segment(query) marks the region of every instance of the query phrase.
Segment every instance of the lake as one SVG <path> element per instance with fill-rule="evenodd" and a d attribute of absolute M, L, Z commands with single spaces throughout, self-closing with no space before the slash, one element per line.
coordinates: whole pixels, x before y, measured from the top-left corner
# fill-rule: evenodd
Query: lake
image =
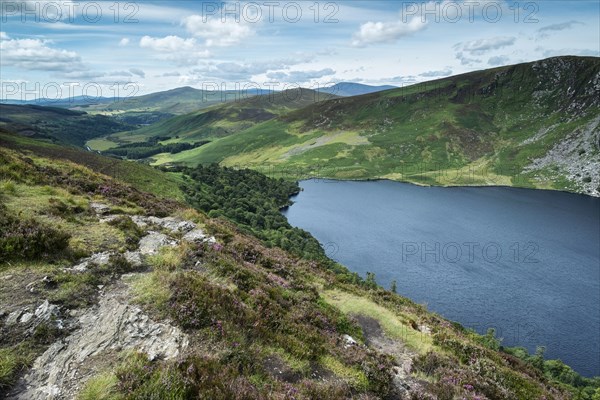
<path fill-rule="evenodd" d="M 506 346 L 524 346 L 532 353 L 539 344 L 547 347 L 546 358 L 560 358 L 584 376 L 600 375 L 600 199 L 560 192 L 500 187 L 459 187 L 455 188 L 425 187 L 390 181 L 354 182 L 350 181 L 311 180 L 300 182 L 303 191 L 292 199 L 296 203 L 284 212 L 291 224 L 309 231 L 323 244 L 329 256 L 364 277 L 367 272 L 373 272 L 380 286 L 389 288 L 392 280 L 396 280 L 398 293 L 428 307 L 432 311 L 482 333 L 492 326 Z"/>

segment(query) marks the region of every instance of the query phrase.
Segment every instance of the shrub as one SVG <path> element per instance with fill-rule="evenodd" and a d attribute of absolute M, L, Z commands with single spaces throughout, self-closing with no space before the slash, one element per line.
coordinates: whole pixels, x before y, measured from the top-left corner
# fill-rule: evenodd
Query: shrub
<path fill-rule="evenodd" d="M 413 360 L 413 369 L 424 373 L 429 376 L 433 376 L 442 367 L 446 366 L 447 362 L 444 358 L 437 353 L 432 351 L 430 351 L 425 354 L 420 355 Z"/>
<path fill-rule="evenodd" d="M 125 235 L 126 243 L 128 250 L 134 250 L 137 246 L 141 238 L 144 234 L 144 231 L 136 224 L 133 221 L 129 216 L 121 215 L 108 222 L 108 224 L 117 228 L 122 231 Z"/>
<path fill-rule="evenodd" d="M 6 208 L 0 205 L 0 260 L 5 259 L 35 259 L 56 254 L 67 248 L 70 235 L 50 227 L 41 224 L 34 219 L 26 220 L 18 220 L 8 214 Z"/>

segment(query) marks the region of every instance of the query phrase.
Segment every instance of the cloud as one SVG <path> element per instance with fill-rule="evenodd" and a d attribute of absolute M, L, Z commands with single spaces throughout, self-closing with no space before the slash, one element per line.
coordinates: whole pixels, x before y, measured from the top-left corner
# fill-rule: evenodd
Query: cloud
<path fill-rule="evenodd" d="M 286 72 L 280 71 L 267 73 L 267 77 L 274 80 L 284 82 L 291 82 L 302 83 L 307 82 L 313 79 L 318 79 L 327 76 L 334 75 L 335 71 L 330 68 L 326 68 L 319 70 L 295 71 Z"/>
<path fill-rule="evenodd" d="M 571 48 L 555 49 L 551 49 L 545 50 L 541 48 L 537 48 L 538 51 L 543 51 L 543 56 L 546 57 L 562 56 L 566 55 L 585 56 L 593 56 L 597 57 L 600 56 L 600 51 L 596 50 L 588 49 L 577 49 Z"/>
<path fill-rule="evenodd" d="M 10 38 L 6 32 L 2 31 L 0 31 L 0 40 L 9 40 Z"/>
<path fill-rule="evenodd" d="M 385 79 L 381 79 L 380 81 L 389 83 L 400 84 L 413 84 L 418 82 L 418 80 L 416 76 L 410 75 L 406 75 L 408 76 L 397 76 L 390 78 Z"/>
<path fill-rule="evenodd" d="M 427 24 L 420 19 L 422 18 L 413 18 L 408 22 L 404 22 L 400 20 L 389 22 L 368 22 L 361 25 L 359 31 L 354 34 L 353 38 L 352 45 L 356 47 L 364 47 L 368 45 L 379 43 L 389 43 L 394 42 L 401 38 L 419 31 L 425 28 Z"/>
<path fill-rule="evenodd" d="M 241 19 L 239 23 L 234 20 L 206 19 L 199 15 L 192 15 L 184 18 L 182 23 L 185 28 L 192 36 L 204 39 L 206 47 L 220 47 L 231 46 L 240 43 L 244 40 L 254 35 L 254 30 Z"/>
<path fill-rule="evenodd" d="M 170 52 L 191 51 L 195 49 L 197 45 L 195 38 L 184 39 L 177 36 L 171 35 L 163 38 L 156 38 L 148 36 L 142 37 L 140 41 L 140 47 L 145 48 L 149 48 L 158 52 Z"/>
<path fill-rule="evenodd" d="M 453 71 L 449 68 L 447 68 L 443 70 L 439 70 L 429 71 L 419 74 L 419 76 L 424 77 L 445 77 L 451 75 Z"/>
<path fill-rule="evenodd" d="M 138 76 L 142 78 L 145 78 L 145 73 L 143 70 L 136 68 L 130 68 L 129 71 L 132 74 Z"/>
<path fill-rule="evenodd" d="M 179 77 L 182 75 L 179 72 L 175 71 L 173 72 L 168 72 L 158 75 L 154 76 L 157 77 Z"/>
<path fill-rule="evenodd" d="M 178 36 L 171 35 L 163 38 L 158 38 L 147 36 L 141 37 L 139 45 L 143 48 L 147 48 L 159 53 L 158 58 L 174 62 L 179 65 L 184 66 L 188 66 L 197 65 L 200 59 L 210 57 L 210 51 L 200 48 L 195 38 L 189 38 L 185 39 Z"/>
<path fill-rule="evenodd" d="M 308 54 L 298 54 L 297 56 L 286 58 L 266 61 L 254 62 L 233 62 L 207 63 L 200 67 L 189 72 L 198 78 L 195 79 L 200 80 L 210 78 L 214 78 L 235 81 L 244 81 L 251 80 L 253 76 L 260 75 L 272 71 L 289 69 L 291 66 L 312 61 L 315 56 Z"/>
<path fill-rule="evenodd" d="M 0 43 L 0 49 L 3 55 L 0 58 L 1 65 L 10 66 L 30 70 L 53 71 L 60 71 L 67 72 L 87 69 L 83 64 L 81 58 L 76 52 L 63 49 L 59 49 L 48 47 L 51 42 L 39 39 L 3 39 Z"/>
<path fill-rule="evenodd" d="M 506 47 L 511 46 L 515 43 L 516 39 L 515 37 L 496 37 L 488 39 L 482 39 L 471 41 L 458 43 L 453 47 L 457 50 L 465 52 L 475 56 L 482 55 L 490 51 L 495 50 Z"/>
<path fill-rule="evenodd" d="M 476 59 L 470 58 L 464 55 L 463 52 L 457 52 L 455 56 L 456 59 L 460 60 L 462 66 L 463 65 L 471 65 L 476 63 L 480 63 L 481 61 L 480 59 Z"/>
<path fill-rule="evenodd" d="M 122 38 L 119 43 L 119 46 L 123 47 L 128 45 L 130 43 L 130 39 L 128 38 Z"/>
<path fill-rule="evenodd" d="M 584 25 L 584 23 L 574 20 L 573 20 L 566 22 L 562 23 L 549 25 L 538 29 L 538 32 L 559 31 L 570 29 L 575 25 Z"/>
<path fill-rule="evenodd" d="M 493 66 L 498 66 L 505 65 L 509 62 L 509 58 L 506 56 L 495 56 L 488 59 L 488 65 Z"/>

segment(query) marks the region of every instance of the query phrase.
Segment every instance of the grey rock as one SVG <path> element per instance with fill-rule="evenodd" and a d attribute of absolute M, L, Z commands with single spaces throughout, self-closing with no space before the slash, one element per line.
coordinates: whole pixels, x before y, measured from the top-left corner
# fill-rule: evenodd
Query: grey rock
<path fill-rule="evenodd" d="M 124 253 L 125 260 L 126 259 L 132 266 L 136 267 L 140 267 L 142 265 L 142 261 L 140 252 L 138 251 L 132 252 L 134 251 L 128 251 Z"/>
<path fill-rule="evenodd" d="M 79 329 L 63 340 L 54 343 L 37 359 L 28 374 L 19 381 L 20 392 L 13 395 L 10 399 L 36 400 L 60 398 L 74 398 L 78 387 L 84 380 L 81 374 L 83 364 L 92 362 L 91 357 L 98 356 L 107 351 L 112 350 L 118 351 L 132 349 L 146 353 L 149 359 L 163 358 L 170 359 L 178 356 L 190 344 L 187 335 L 177 328 L 167 324 L 154 322 L 138 308 L 122 302 L 118 294 L 112 293 L 101 298 L 98 305 L 87 310 L 78 320 Z"/>
<path fill-rule="evenodd" d="M 37 319 L 42 320 L 49 320 L 53 316 L 57 316 L 59 313 L 59 306 L 52 304 L 51 305 L 47 299 L 35 310 L 35 315 Z"/>
<path fill-rule="evenodd" d="M 21 309 L 12 312 L 9 314 L 5 322 L 6 327 L 7 326 L 15 325 L 21 316 L 26 310 Z"/>
<path fill-rule="evenodd" d="M 105 215 L 109 213 L 110 213 L 110 207 L 107 205 L 102 203 L 96 202 L 91 202 L 90 204 L 90 208 L 98 215 Z"/>
<path fill-rule="evenodd" d="M 142 255 L 151 255 L 157 253 L 160 248 L 166 246 L 174 246 L 178 243 L 174 240 L 170 239 L 167 235 L 160 233 L 151 231 L 145 236 L 140 240 L 139 247 L 139 253 Z"/>
<path fill-rule="evenodd" d="M 92 254 L 92 256 L 79 261 L 81 262 L 70 269 L 76 272 L 85 272 L 88 268 L 91 263 L 101 266 L 107 265 L 110 261 L 110 257 L 115 253 L 112 252 L 103 252 L 99 253 Z"/>
<path fill-rule="evenodd" d="M 25 324 L 31 321 L 35 315 L 32 313 L 27 312 L 22 315 L 19 321 L 20 323 Z"/>
<path fill-rule="evenodd" d="M 145 228 L 149 225 L 154 225 L 167 230 L 173 233 L 179 232 L 184 233 L 188 232 L 196 228 L 196 224 L 190 221 L 182 220 L 178 218 L 172 217 L 158 218 L 160 217 L 151 216 L 147 217 L 143 216 L 133 216 L 132 218 L 133 222 L 137 224 L 141 228 Z"/>
<path fill-rule="evenodd" d="M 350 336 L 350 335 L 345 334 L 344 333 L 343 338 L 346 344 L 345 347 L 347 347 L 354 346 L 358 344 L 355 339 Z"/>
<path fill-rule="evenodd" d="M 142 228 L 146 228 L 148 225 L 148 217 L 136 215 L 135 215 L 131 217 L 132 221 L 139 227 Z"/>
<path fill-rule="evenodd" d="M 147 218 L 149 222 L 159 226 L 168 230 L 172 232 L 188 232 L 195 228 L 196 228 L 196 224 L 192 222 L 179 219 L 172 217 L 159 218 L 152 216 Z"/>
<path fill-rule="evenodd" d="M 197 229 L 192 230 L 185 234 L 182 238 L 182 240 L 190 242 L 201 242 L 205 240 L 206 239 L 206 235 L 202 229 L 197 228 Z"/>

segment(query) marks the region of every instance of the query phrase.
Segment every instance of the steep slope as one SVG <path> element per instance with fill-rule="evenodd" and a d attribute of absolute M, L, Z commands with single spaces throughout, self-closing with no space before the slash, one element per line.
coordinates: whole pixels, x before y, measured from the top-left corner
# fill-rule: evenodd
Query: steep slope
<path fill-rule="evenodd" d="M 60 157 L 60 148 L 50 154 L 45 144 L 4 134 L 0 152 L 0 396 L 12 399 L 45 399 L 50 396 L 85 399 L 197 398 L 206 399 L 387 399 L 406 398 L 569 399 L 578 392 L 581 399 L 591 400 L 600 382 L 580 377 L 563 364 L 528 356 L 520 350 L 502 351 L 492 333 L 483 337 L 443 319 L 407 299 L 376 286 L 373 280 L 363 281 L 342 267 L 321 257 L 311 261 L 281 250 L 284 241 L 269 249 L 263 241 L 242 232 L 237 224 L 193 210 L 186 204 L 141 191 L 123 182 L 125 174 L 115 179 L 96 170 L 95 164 L 83 165 Z M 188 176 L 191 203 L 199 204 L 227 196 L 227 204 L 215 204 L 236 216 L 238 207 L 248 198 L 262 197 L 262 204 L 250 204 L 240 213 L 258 218 L 278 207 L 296 187 L 248 171 L 212 170 L 206 175 L 200 169 L 182 172 Z M 261 181 L 262 185 L 246 184 L 249 179 Z M 14 145 L 15 138 L 28 148 Z M 159 172 L 153 179 L 165 179 Z"/>
<path fill-rule="evenodd" d="M 340 82 L 328 87 L 317 90 L 322 93 L 327 93 L 335 95 L 344 97 L 355 96 L 393 89 L 397 89 L 397 87 L 389 85 L 377 86 L 373 86 L 362 84 L 350 82 Z"/>
<path fill-rule="evenodd" d="M 90 115 L 84 112 L 67 110 L 62 108 L 31 105 L 18 105 L 0 104 L 0 127 L 22 135 L 37 138 L 47 138 L 64 143 L 83 146 L 87 140 L 131 128 L 133 126 L 118 122 L 106 116 Z"/>
<path fill-rule="evenodd" d="M 171 157 L 157 158 L 157 163 L 176 162 L 191 164 L 212 162 L 261 168 L 298 178 L 316 176 L 346 179 L 384 178 L 440 185 L 509 185 L 557 189 L 600 195 L 600 151 L 599 147 L 600 87 L 600 57 L 558 57 L 540 61 L 475 72 L 402 88 L 353 97 L 335 99 L 311 105 L 213 142 L 201 148 Z"/>

